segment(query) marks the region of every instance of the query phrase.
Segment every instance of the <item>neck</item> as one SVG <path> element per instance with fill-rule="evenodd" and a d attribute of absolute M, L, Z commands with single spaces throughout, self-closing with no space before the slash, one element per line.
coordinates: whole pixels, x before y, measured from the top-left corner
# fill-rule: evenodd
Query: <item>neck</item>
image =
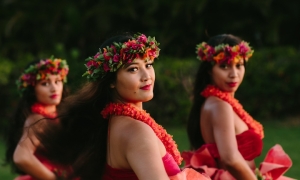
<path fill-rule="evenodd" d="M 120 100 L 119 101 L 118 99 L 114 101 L 114 103 L 118 103 L 125 104 L 127 103 L 132 105 L 140 110 L 143 110 L 143 103 L 141 102 L 128 102 Z"/>
<path fill-rule="evenodd" d="M 56 105 L 48 105 L 42 104 L 46 111 L 48 111 L 50 113 L 55 113 L 56 111 Z"/>

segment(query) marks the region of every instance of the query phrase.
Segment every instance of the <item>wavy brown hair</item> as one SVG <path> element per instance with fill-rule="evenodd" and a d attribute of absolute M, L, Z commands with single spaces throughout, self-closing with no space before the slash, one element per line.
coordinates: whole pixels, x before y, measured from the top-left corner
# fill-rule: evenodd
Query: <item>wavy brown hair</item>
<path fill-rule="evenodd" d="M 116 72 L 108 72 L 103 78 L 99 78 L 97 81 L 84 83 L 79 90 L 65 99 L 58 111 L 58 117 L 60 121 L 58 126 L 54 124 L 48 126 L 42 133 L 35 129 L 36 134 L 40 141 L 43 147 L 47 151 L 40 151 L 52 161 L 65 165 L 70 165 L 73 170 L 73 174 L 68 178 L 79 177 L 83 180 L 88 179 L 101 179 L 105 169 L 107 153 L 108 120 L 103 118 L 100 113 L 108 103 L 113 101 L 113 90 L 109 87 L 116 79 Z M 112 44 L 115 42 L 126 42 L 133 37 L 130 35 L 121 35 L 109 39 L 100 46 L 101 49 Z"/>
<path fill-rule="evenodd" d="M 21 97 L 19 101 L 16 109 L 14 113 L 13 112 L 13 117 L 9 120 L 8 128 L 5 133 L 6 152 L 5 155 L 5 164 L 9 164 L 11 167 L 13 172 L 15 172 L 19 174 L 24 174 L 24 172 L 23 172 L 17 168 L 13 161 L 13 155 L 18 143 L 22 136 L 24 129 L 24 124 L 27 118 L 31 113 L 31 107 L 37 100 L 35 94 L 34 88 L 33 86 L 29 86 L 21 93 Z M 62 102 L 66 96 L 69 94 L 68 88 L 64 84 L 62 95 Z M 36 60 L 31 62 L 27 65 L 25 69 L 26 69 L 31 65 L 36 64 L 41 61 L 40 60 Z M 58 107 L 59 109 L 59 104 Z"/>

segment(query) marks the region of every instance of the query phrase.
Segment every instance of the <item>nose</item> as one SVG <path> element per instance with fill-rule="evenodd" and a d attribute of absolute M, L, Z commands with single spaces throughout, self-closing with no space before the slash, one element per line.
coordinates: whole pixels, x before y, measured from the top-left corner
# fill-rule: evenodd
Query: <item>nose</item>
<path fill-rule="evenodd" d="M 233 78 L 237 77 L 238 75 L 238 70 L 234 65 L 231 69 L 230 73 L 230 77 Z"/>
<path fill-rule="evenodd" d="M 151 76 L 147 75 L 143 77 L 142 80 L 142 81 L 146 81 L 150 79 L 150 77 Z"/>
<path fill-rule="evenodd" d="M 52 92 L 56 92 L 57 88 L 57 85 L 53 82 L 51 82 L 50 85 L 50 91 Z"/>
<path fill-rule="evenodd" d="M 142 74 L 142 79 L 141 77 L 142 81 L 148 81 L 151 77 L 150 78 L 150 73 L 146 70 L 144 70 Z"/>

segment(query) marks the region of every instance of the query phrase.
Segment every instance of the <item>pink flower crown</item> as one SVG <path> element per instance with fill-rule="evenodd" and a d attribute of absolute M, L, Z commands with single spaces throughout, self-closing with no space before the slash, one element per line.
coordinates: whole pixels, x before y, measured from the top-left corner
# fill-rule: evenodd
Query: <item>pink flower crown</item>
<path fill-rule="evenodd" d="M 159 56 L 160 49 L 158 47 L 159 43 L 155 39 L 155 37 L 147 37 L 143 34 L 135 34 L 132 39 L 131 39 L 126 42 L 122 43 L 118 42 L 114 42 L 110 47 L 103 48 L 103 52 L 100 48 L 98 53 L 94 56 L 86 59 L 87 63 L 85 64 L 87 71 L 81 76 L 87 76 L 88 79 L 95 80 L 99 78 L 103 78 L 108 72 L 114 72 L 116 71 L 125 64 L 133 62 L 137 58 L 139 58 L 148 61 L 152 61 Z"/>
<path fill-rule="evenodd" d="M 237 63 L 242 59 L 244 59 L 247 63 L 248 59 L 253 55 L 254 50 L 252 50 L 248 43 L 244 41 L 243 40 L 240 44 L 233 46 L 232 47 L 226 44 L 221 44 L 215 47 L 213 47 L 209 45 L 205 42 L 199 43 L 196 47 L 197 58 L 202 61 L 206 61 L 220 64 L 221 63 L 233 64 Z"/>
<path fill-rule="evenodd" d="M 48 59 L 41 60 L 37 63 L 29 66 L 22 74 L 16 82 L 18 88 L 20 92 L 22 92 L 28 88 L 30 86 L 35 86 L 36 82 L 40 80 L 46 79 L 48 74 L 57 74 L 61 75 L 63 82 L 67 82 L 67 77 L 66 77 L 69 71 L 69 67 L 68 66 L 66 60 L 59 59 L 55 59 L 52 57 Z"/>

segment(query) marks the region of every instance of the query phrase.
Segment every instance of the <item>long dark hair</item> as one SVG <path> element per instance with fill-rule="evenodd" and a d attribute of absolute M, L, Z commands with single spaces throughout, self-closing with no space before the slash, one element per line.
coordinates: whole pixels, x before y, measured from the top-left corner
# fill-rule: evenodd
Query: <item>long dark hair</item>
<path fill-rule="evenodd" d="M 82 180 L 87 179 L 101 179 L 105 169 L 107 153 L 108 120 L 103 118 L 100 113 L 103 108 L 110 102 L 112 102 L 113 91 L 110 87 L 110 84 L 116 80 L 116 72 L 108 72 L 104 77 L 97 80 L 97 81 L 85 83 L 78 91 L 66 98 L 58 110 L 58 117 L 60 121 L 59 126 L 55 125 L 47 126 L 47 129 L 42 133 L 37 133 L 37 136 L 45 150 L 44 155 L 54 162 L 64 165 L 70 165 L 73 170 L 72 176 L 80 177 Z M 133 37 L 130 35 L 120 35 L 109 39 L 100 46 L 101 49 L 112 44 L 115 42 L 126 42 Z"/>
<path fill-rule="evenodd" d="M 193 89 L 193 98 L 191 110 L 188 119 L 187 130 L 189 141 L 190 141 L 191 149 L 197 149 L 203 145 L 205 143 L 203 139 L 201 131 L 200 122 L 201 107 L 203 104 L 205 100 L 206 99 L 199 94 L 204 90 L 207 85 L 211 83 L 211 78 L 209 72 L 211 72 L 213 65 L 209 62 L 205 61 L 200 63 L 200 65 L 197 71 Z M 220 44 L 227 44 L 231 46 L 234 46 L 240 43 L 242 40 L 238 37 L 228 34 L 221 34 L 223 35 L 218 35 L 213 37 L 209 39 L 208 43 L 209 45 L 214 47 Z"/>
<path fill-rule="evenodd" d="M 13 116 L 10 121 L 8 127 L 8 128 L 5 134 L 6 151 L 5 158 L 5 164 L 10 164 L 13 172 L 15 172 L 19 174 L 24 174 L 24 172 L 23 172 L 16 167 L 13 161 L 13 155 L 18 143 L 22 136 L 24 128 L 24 124 L 27 118 L 31 113 L 31 107 L 37 100 L 35 94 L 34 87 L 32 86 L 28 86 L 28 88 L 21 93 L 21 97 L 19 101 L 16 109 Z M 62 96 L 62 101 L 68 94 L 68 90 L 66 86 L 64 85 Z M 25 69 L 26 69 L 31 65 L 37 64 L 40 60 L 34 60 L 27 65 Z"/>

